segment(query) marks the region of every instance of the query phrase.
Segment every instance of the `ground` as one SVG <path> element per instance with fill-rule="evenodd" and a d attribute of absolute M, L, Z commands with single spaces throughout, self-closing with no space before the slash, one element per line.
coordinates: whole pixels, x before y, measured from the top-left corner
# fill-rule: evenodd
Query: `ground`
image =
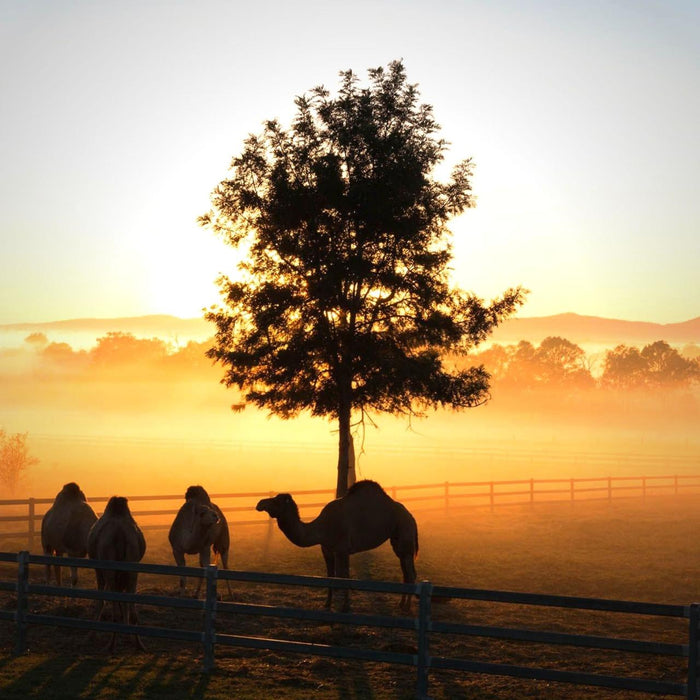
<path fill-rule="evenodd" d="M 475 508 L 449 514 L 416 511 L 420 534 L 419 577 L 440 585 L 655 602 L 685 605 L 700 600 L 700 497 L 654 498 L 612 502 L 504 507 L 493 511 Z M 109 638 L 65 628 L 33 627 L 29 632 L 27 654 L 14 657 L 14 622 L 0 622 L 0 698 L 14 698 L 256 698 L 411 698 L 415 691 L 415 668 L 217 646 L 215 671 L 202 674 L 200 644 L 146 638 L 147 652 L 137 652 L 129 639 L 119 637 L 115 654 L 103 649 Z M 450 600 L 433 605 L 433 619 L 686 643 L 686 622 L 615 614 L 569 612 L 559 609 Z M 449 637 L 431 642 L 431 653 L 493 661 L 685 682 L 683 659 L 483 639 Z M 217 619 L 218 632 L 416 653 L 414 633 L 221 614 Z M 463 673 L 430 671 L 430 695 L 436 698 L 644 698 L 640 693 Z M 324 575 L 319 548 L 298 549 L 273 528 L 261 525 L 233 529 L 231 567 L 241 570 Z M 321 609 L 326 594 L 323 590 L 236 583 L 233 594 L 236 601 Z M 353 577 L 400 581 L 399 565 L 388 544 L 377 550 L 352 557 Z M 173 628 L 198 628 L 200 613 L 141 606 L 141 623 Z M 35 598 L 29 605 L 34 613 L 90 616 L 91 604 L 60 597 Z M 396 594 L 354 594 L 353 611 L 398 615 Z M 149 531 L 146 560 L 151 563 L 172 563 L 164 532 Z M 141 575 L 139 593 L 175 594 L 178 581 Z M 0 565 L 0 580 L 12 580 L 14 570 Z M 3 609 L 12 609 L 13 594 L 0 594 Z M 82 571 L 83 586 L 92 586 L 92 571 Z M 43 571 L 31 571 L 32 581 L 42 581 Z"/>

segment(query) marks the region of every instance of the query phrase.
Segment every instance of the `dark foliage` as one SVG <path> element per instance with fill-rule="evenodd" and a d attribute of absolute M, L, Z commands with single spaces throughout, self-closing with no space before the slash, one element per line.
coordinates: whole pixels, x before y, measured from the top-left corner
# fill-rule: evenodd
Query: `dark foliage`
<path fill-rule="evenodd" d="M 321 87 L 296 100 L 297 114 L 289 130 L 274 121 L 267 122 L 261 135 L 248 137 L 241 155 L 233 159 L 231 174 L 213 193 L 213 211 L 200 219 L 233 246 L 246 249 L 239 278 L 218 280 L 226 306 L 208 313 L 218 332 L 209 356 L 226 366 L 225 383 L 245 389 L 247 400 L 287 418 L 305 410 L 339 420 L 342 455 L 352 416 L 374 411 L 413 415 L 439 405 L 461 408 L 479 405 L 488 399 L 488 373 L 481 367 L 449 371 L 442 362 L 443 351 L 463 352 L 485 338 L 494 326 L 522 302 L 523 290 L 513 288 L 491 304 L 449 285 L 449 266 L 452 256 L 446 221 L 473 205 L 470 159 L 457 164 L 448 183 L 436 182 L 431 173 L 443 159 L 447 143 L 438 137 L 431 106 L 419 103 L 417 87 L 408 83 L 402 62 L 392 62 L 388 67 L 369 70 L 370 86 L 363 89 L 352 71 L 343 72 L 337 98 Z"/>

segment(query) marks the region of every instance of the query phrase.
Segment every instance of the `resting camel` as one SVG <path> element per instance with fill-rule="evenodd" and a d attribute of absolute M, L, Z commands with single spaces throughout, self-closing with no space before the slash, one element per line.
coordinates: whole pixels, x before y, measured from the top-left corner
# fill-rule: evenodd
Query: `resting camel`
<path fill-rule="evenodd" d="M 221 509 L 211 502 L 209 495 L 202 486 L 197 485 L 188 487 L 185 496 L 185 503 L 178 512 L 169 531 L 169 539 L 177 566 L 185 566 L 185 554 L 198 554 L 201 568 L 209 566 L 211 559 L 211 548 L 221 556 L 222 568 L 227 569 L 230 539 L 227 521 Z M 185 577 L 180 577 L 180 594 L 185 595 Z M 199 596 L 203 579 L 200 577 L 195 596 Z M 230 582 L 226 581 L 231 598 Z"/>
<path fill-rule="evenodd" d="M 415 583 L 416 573 L 414 562 L 418 552 L 418 534 L 415 520 L 409 511 L 400 503 L 394 500 L 374 481 L 362 480 L 354 484 L 344 496 L 328 503 L 314 520 L 307 523 L 301 521 L 297 505 L 289 493 L 281 493 L 274 497 L 261 500 L 256 507 L 256 511 L 264 511 L 277 520 L 278 527 L 293 544 L 304 547 L 320 544 L 329 577 L 349 578 L 349 554 L 374 549 L 389 539 L 394 552 L 400 560 L 404 583 Z M 401 599 L 401 609 L 410 610 L 410 595 L 404 594 Z M 344 593 L 343 611 L 349 610 L 349 599 L 347 589 Z M 331 607 L 333 589 L 329 589 L 326 604 L 327 609 Z"/>
<path fill-rule="evenodd" d="M 71 482 L 64 485 L 56 497 L 53 504 L 43 517 L 41 527 L 41 538 L 43 553 L 50 556 L 54 555 L 60 557 L 65 553 L 70 557 L 82 558 L 86 556 L 89 531 L 97 519 L 96 514 L 87 502 L 84 494 L 76 483 Z M 78 581 L 77 567 L 71 567 L 71 585 L 76 588 Z M 56 584 L 61 586 L 61 566 L 54 565 Z M 46 584 L 50 583 L 51 567 L 46 565 Z"/>
<path fill-rule="evenodd" d="M 88 540 L 88 555 L 92 559 L 122 562 L 139 562 L 143 558 L 146 548 L 145 538 L 132 516 L 125 497 L 112 496 L 108 502 L 103 514 L 92 527 Z M 100 568 L 95 570 L 98 590 L 135 593 L 138 576 L 138 572 L 118 571 Z M 131 624 L 139 624 L 134 603 L 125 604 L 113 601 L 113 621 Z M 100 620 L 104 612 L 104 600 L 98 601 L 96 619 Z M 144 650 L 144 646 L 139 636 L 135 634 L 135 639 L 139 648 Z M 114 651 L 116 633 L 113 633 L 109 649 Z"/>

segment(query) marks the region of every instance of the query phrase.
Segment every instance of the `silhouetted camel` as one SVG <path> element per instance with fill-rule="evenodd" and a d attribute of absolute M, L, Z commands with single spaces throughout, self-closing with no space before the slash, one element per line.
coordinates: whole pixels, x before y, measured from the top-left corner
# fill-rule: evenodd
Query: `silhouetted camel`
<path fill-rule="evenodd" d="M 209 495 L 202 486 L 194 485 L 188 488 L 185 495 L 185 503 L 178 512 L 169 531 L 169 539 L 177 566 L 185 566 L 185 554 L 198 554 L 200 567 L 208 567 L 211 560 L 211 548 L 220 555 L 223 569 L 228 568 L 228 555 L 230 544 L 230 538 L 227 521 L 221 509 L 211 502 Z M 180 577 L 180 594 L 185 595 L 185 577 Z M 203 579 L 199 578 L 195 597 L 199 596 Z M 230 582 L 226 581 L 230 596 L 232 597 Z"/>
<path fill-rule="evenodd" d="M 255 509 L 264 511 L 277 520 L 279 528 L 292 543 L 303 548 L 320 544 L 329 577 L 349 578 L 349 554 L 374 549 L 389 539 L 393 549 L 400 561 L 404 583 L 415 583 L 416 575 L 414 562 L 418 552 L 418 534 L 415 520 L 409 511 L 400 503 L 394 500 L 374 481 L 363 480 L 354 484 L 344 496 L 328 503 L 313 521 L 306 523 L 301 521 L 297 505 L 289 493 L 284 493 L 259 501 Z M 401 609 L 410 610 L 411 596 L 402 594 Z M 344 591 L 343 611 L 349 609 L 348 592 Z M 329 589 L 325 607 L 331 608 L 332 589 Z"/>
<path fill-rule="evenodd" d="M 125 497 L 112 496 L 108 502 L 104 513 L 93 526 L 89 534 L 88 543 L 88 553 L 90 558 L 105 561 L 130 562 L 139 562 L 143 558 L 146 548 L 145 538 L 132 516 Z M 137 584 L 138 572 L 117 571 L 108 569 L 95 569 L 98 590 L 135 593 Z M 113 618 L 115 622 L 119 621 L 130 624 L 139 624 L 134 602 L 125 604 L 113 601 Z M 104 612 L 104 601 L 98 601 L 96 619 L 100 620 Z M 139 636 L 135 635 L 136 644 L 143 650 L 144 646 Z M 109 649 L 114 650 L 116 634 L 113 633 Z"/>
<path fill-rule="evenodd" d="M 70 557 L 86 557 L 88 535 L 97 517 L 91 506 L 87 504 L 85 495 L 76 483 L 71 482 L 64 485 L 56 497 L 53 504 L 43 517 L 41 527 L 41 538 L 43 554 L 61 556 L 65 553 Z M 76 567 L 71 567 L 71 586 L 77 586 L 78 576 Z M 57 585 L 61 586 L 61 566 L 54 566 Z M 49 584 L 51 567 L 46 565 L 46 583 Z"/>

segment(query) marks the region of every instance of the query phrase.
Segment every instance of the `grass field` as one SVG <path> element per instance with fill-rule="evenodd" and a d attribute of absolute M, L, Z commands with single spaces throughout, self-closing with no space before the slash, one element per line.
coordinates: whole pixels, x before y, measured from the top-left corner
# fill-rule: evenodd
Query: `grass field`
<path fill-rule="evenodd" d="M 679 604 L 700 601 L 700 497 L 656 498 L 612 502 L 506 507 L 495 510 L 473 509 L 447 517 L 437 513 L 416 513 L 420 533 L 419 578 L 441 585 Z M 234 648 L 217 650 L 217 669 L 209 675 L 201 674 L 201 650 L 198 645 L 148 639 L 146 652 L 137 652 L 128 639 L 120 638 L 114 655 L 103 650 L 108 639 L 63 628 L 30 628 L 28 653 L 18 658 L 12 656 L 14 624 L 0 622 L 0 697 L 5 698 L 257 698 L 408 698 L 414 695 L 415 669 L 375 663 L 340 661 Z M 448 601 L 433 606 L 434 619 L 685 643 L 685 622 L 643 617 L 462 601 Z M 434 641 L 431 651 L 483 660 L 684 682 L 684 661 L 679 659 L 484 639 L 451 637 Z M 219 615 L 218 631 L 416 653 L 413 635 L 403 632 Z M 650 698 L 638 693 L 453 672 L 430 672 L 430 694 L 436 698 Z M 324 575 L 319 548 L 301 549 L 292 546 L 278 531 L 263 526 L 240 527 L 232 532 L 232 568 L 243 570 Z M 322 590 L 236 584 L 234 599 L 272 605 L 287 604 L 321 608 L 326 594 Z M 353 577 L 400 581 L 398 562 L 387 544 L 380 549 L 355 556 L 351 563 Z M 140 613 L 142 623 L 169 626 L 197 626 L 197 615 L 142 606 Z M 396 595 L 354 594 L 353 611 L 397 614 Z M 32 611 L 89 615 L 88 605 L 66 598 L 32 600 Z M 148 532 L 148 563 L 172 563 L 164 534 Z M 174 593 L 178 582 L 142 575 L 138 591 L 163 594 Z M 92 586 L 92 573 L 83 571 L 83 584 Z M 9 568 L 0 568 L 2 579 L 14 576 Z M 2 607 L 12 607 L 11 595 L 3 596 Z M 44 572 L 35 570 L 31 579 L 41 581 Z"/>

